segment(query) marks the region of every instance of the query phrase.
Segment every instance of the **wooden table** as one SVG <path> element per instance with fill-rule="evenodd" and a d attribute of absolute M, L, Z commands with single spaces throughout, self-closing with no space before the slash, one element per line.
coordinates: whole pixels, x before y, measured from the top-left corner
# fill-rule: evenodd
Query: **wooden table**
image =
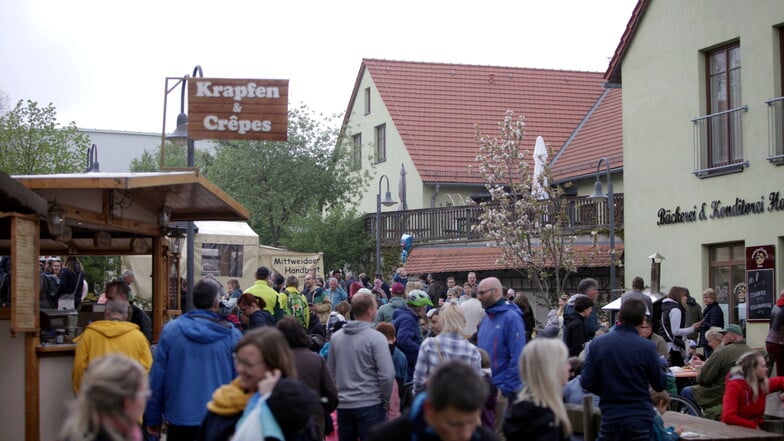
<path fill-rule="evenodd" d="M 677 378 L 696 378 L 698 374 L 698 370 L 684 367 L 680 372 L 674 373 L 674 377 Z"/>
<path fill-rule="evenodd" d="M 752 441 L 757 440 L 784 440 L 784 435 L 746 428 L 745 427 L 729 425 L 721 422 L 695 416 L 673 412 L 668 412 L 663 415 L 663 419 L 666 426 L 682 427 L 685 434 L 690 433 L 695 435 L 692 437 L 686 437 L 682 436 L 681 439 L 690 440 L 699 440 L 703 441 L 718 440 Z"/>

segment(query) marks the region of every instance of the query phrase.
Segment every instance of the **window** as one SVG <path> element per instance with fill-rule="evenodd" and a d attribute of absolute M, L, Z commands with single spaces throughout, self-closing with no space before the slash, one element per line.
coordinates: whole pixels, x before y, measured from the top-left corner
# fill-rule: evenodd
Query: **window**
<path fill-rule="evenodd" d="M 369 87 L 364 89 L 364 114 L 366 115 L 370 114 L 371 109 L 370 94 L 370 89 Z"/>
<path fill-rule="evenodd" d="M 362 138 L 361 133 L 353 135 L 352 153 L 353 163 L 354 169 L 361 169 L 361 164 L 362 157 L 361 150 Z"/>
<path fill-rule="evenodd" d="M 741 243 L 723 244 L 710 247 L 709 253 L 710 257 L 710 268 L 709 281 L 710 285 L 715 291 L 717 295 L 717 302 L 723 311 L 726 324 L 739 324 L 745 331 L 746 319 L 745 246 Z M 693 293 L 692 296 L 699 295 Z"/>
<path fill-rule="evenodd" d="M 242 277 L 243 267 L 243 246 L 239 245 L 208 243 L 203 243 L 201 253 L 202 276 L 209 274 L 216 276 Z"/>
<path fill-rule="evenodd" d="M 375 128 L 375 163 L 386 162 L 386 139 L 385 130 L 386 126 L 383 124 Z"/>
<path fill-rule="evenodd" d="M 769 153 L 767 159 L 772 163 L 778 165 L 784 165 L 784 70 L 779 69 L 780 74 L 781 90 L 778 96 L 765 101 L 768 106 L 769 149 Z M 779 45 L 779 57 L 778 64 L 784 69 L 784 27 L 778 29 Z"/>

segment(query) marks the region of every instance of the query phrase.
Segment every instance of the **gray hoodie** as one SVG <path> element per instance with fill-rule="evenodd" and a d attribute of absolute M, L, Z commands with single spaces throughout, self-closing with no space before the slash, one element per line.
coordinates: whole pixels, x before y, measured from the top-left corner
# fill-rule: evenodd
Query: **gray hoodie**
<path fill-rule="evenodd" d="M 351 320 L 331 337 L 328 358 L 329 369 L 338 390 L 338 408 L 353 409 L 388 403 L 392 392 L 395 373 L 388 343 L 384 335 L 372 328 L 370 322 Z"/>

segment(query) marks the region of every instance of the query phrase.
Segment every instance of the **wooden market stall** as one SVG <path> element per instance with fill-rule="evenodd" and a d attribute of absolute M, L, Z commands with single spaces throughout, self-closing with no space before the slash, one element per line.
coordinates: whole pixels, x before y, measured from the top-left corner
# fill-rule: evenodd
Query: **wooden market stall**
<path fill-rule="evenodd" d="M 170 263 L 179 257 L 170 251 L 167 235 L 175 222 L 206 220 L 244 221 L 249 218 L 248 210 L 194 170 L 185 171 L 150 173 L 99 173 L 16 176 L 12 177 L 0 172 L 0 255 L 11 256 L 12 265 L 10 303 L 0 308 L 0 349 L 4 374 L 0 377 L 3 403 L 0 422 L 5 438 L 30 440 L 53 439 L 65 416 L 65 403 L 72 399 L 71 375 L 74 345 L 65 344 L 42 345 L 40 337 L 38 255 L 152 255 L 152 317 L 155 340 L 167 318 L 179 314 L 179 293 L 170 297 Z M 59 222 L 64 223 L 63 231 L 54 237 L 51 231 Z"/>

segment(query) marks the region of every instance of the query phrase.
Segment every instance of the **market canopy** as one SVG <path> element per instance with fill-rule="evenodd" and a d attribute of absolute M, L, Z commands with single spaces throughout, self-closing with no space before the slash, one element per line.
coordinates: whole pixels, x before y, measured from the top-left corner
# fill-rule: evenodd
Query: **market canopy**
<path fill-rule="evenodd" d="M 70 237 L 55 239 L 49 233 L 45 220 L 41 222 L 40 254 L 148 254 L 151 249 L 151 238 L 163 236 L 173 222 L 208 220 L 245 221 L 249 219 L 249 213 L 246 208 L 196 171 L 186 171 L 142 173 L 107 173 L 101 172 L 41 175 L 18 175 L 11 178 L 43 198 L 50 207 L 55 204 L 63 209 L 66 224 L 70 229 Z M 10 249 L 10 236 L 0 236 L 0 251 Z M 104 233 L 100 245 L 96 235 L 100 232 Z"/>

